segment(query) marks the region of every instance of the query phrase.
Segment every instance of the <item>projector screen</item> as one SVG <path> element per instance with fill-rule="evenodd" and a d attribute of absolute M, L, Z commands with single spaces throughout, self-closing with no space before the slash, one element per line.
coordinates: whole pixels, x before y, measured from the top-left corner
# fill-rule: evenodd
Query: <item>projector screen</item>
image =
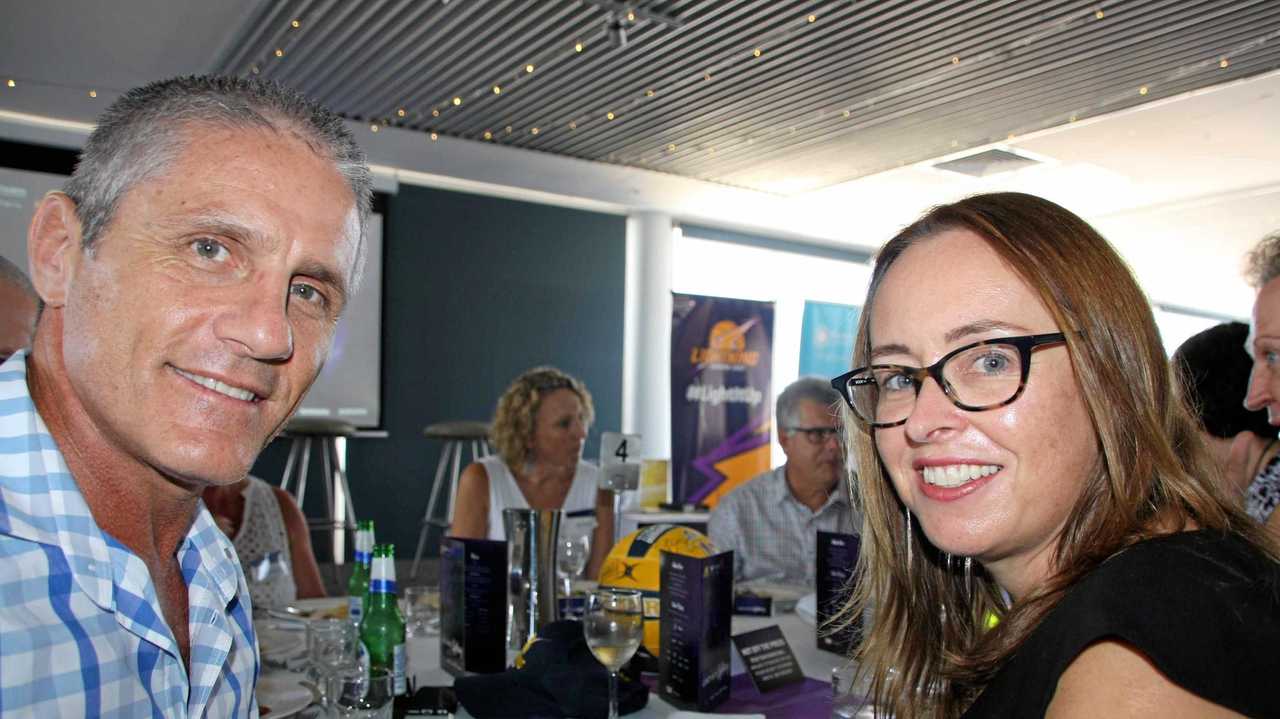
<path fill-rule="evenodd" d="M 375 213 L 370 216 L 368 228 L 368 255 L 363 282 L 351 301 L 335 332 L 334 344 L 327 363 L 299 409 L 299 416 L 341 419 L 363 429 L 380 427 L 382 251 L 382 216 Z M 0 255 L 27 271 L 26 234 L 35 205 L 46 192 L 62 188 L 65 176 L 0 167 Z"/>

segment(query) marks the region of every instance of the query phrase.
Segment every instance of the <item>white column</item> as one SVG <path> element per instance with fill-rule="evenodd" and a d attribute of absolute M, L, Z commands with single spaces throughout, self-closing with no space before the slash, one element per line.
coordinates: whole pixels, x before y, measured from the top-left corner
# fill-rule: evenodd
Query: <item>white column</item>
<path fill-rule="evenodd" d="M 671 291 L 673 240 L 673 224 L 670 215 L 652 212 L 640 212 L 628 217 L 626 231 L 626 274 L 625 285 L 622 431 L 642 435 L 642 455 L 647 458 L 670 458 L 670 393 Z"/>

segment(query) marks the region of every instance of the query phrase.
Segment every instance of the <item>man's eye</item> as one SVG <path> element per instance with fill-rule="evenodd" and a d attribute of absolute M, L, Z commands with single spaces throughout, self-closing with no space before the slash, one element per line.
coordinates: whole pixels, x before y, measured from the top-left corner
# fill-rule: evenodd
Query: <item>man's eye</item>
<path fill-rule="evenodd" d="M 204 238 L 193 241 L 191 246 L 198 255 L 202 258 L 217 262 L 222 262 L 229 258 L 229 252 L 223 244 L 215 240 Z"/>
<path fill-rule="evenodd" d="M 308 303 L 323 303 L 325 298 L 316 288 L 311 285 L 302 283 L 298 283 L 291 286 L 290 291 L 291 296 L 295 297 Z"/>
<path fill-rule="evenodd" d="M 1275 366 L 1280 360 L 1280 353 L 1273 350 L 1269 350 L 1264 353 L 1265 362 L 1269 366 Z"/>

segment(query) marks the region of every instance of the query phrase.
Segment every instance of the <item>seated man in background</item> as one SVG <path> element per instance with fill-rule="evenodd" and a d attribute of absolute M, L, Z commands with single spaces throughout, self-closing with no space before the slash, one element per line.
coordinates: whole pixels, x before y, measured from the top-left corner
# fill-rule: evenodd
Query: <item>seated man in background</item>
<path fill-rule="evenodd" d="M 735 551 L 735 582 L 759 580 L 812 587 L 815 574 L 817 530 L 855 534 L 860 524 L 851 504 L 839 418 L 835 408 L 840 398 L 827 380 L 807 376 L 788 386 L 778 397 L 775 418 L 780 444 L 787 459 L 786 464 L 754 478 L 726 494 L 711 512 L 708 529 L 711 540 L 721 550 Z"/>
<path fill-rule="evenodd" d="M 1172 359 L 1180 381 L 1200 423 L 1206 443 L 1222 468 L 1226 482 L 1224 489 L 1229 497 L 1242 502 L 1250 515 L 1280 535 L 1280 513 L 1273 512 L 1280 499 L 1280 442 L 1277 438 L 1277 428 L 1270 425 L 1265 411 L 1247 409 L 1242 401 L 1247 392 L 1253 362 L 1245 349 L 1250 327 L 1238 321 L 1218 325 L 1191 336 L 1175 352 Z"/>
<path fill-rule="evenodd" d="M 28 278 L 19 267 L 0 255 L 0 309 L 0 352 L 0 363 L 18 350 L 29 345 L 34 330 L 36 317 L 38 312 L 38 297 Z"/>
<path fill-rule="evenodd" d="M 261 450 L 285 425 L 323 365 L 340 315 L 358 280 L 372 183 L 364 155 L 341 119 L 282 86 L 248 79 L 187 77 L 155 83 L 127 92 L 104 111 L 63 191 L 50 193 L 38 203 L 28 234 L 31 279 L 44 304 L 30 352 L 19 351 L 0 367 L 0 436 L 8 447 L 0 456 L 0 642 L 3 658 L 0 705 L 6 716 L 257 717 L 255 686 L 259 669 L 249 594 L 233 548 L 199 497 L 206 487 L 240 483 Z"/>

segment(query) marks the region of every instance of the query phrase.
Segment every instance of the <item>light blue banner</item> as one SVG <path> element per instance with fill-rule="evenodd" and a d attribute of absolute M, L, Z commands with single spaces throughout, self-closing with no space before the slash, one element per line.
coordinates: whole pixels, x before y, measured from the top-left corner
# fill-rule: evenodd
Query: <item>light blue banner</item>
<path fill-rule="evenodd" d="M 851 369 L 851 358 L 861 307 L 812 301 L 806 301 L 803 313 L 799 363 L 799 376 L 814 375 L 827 378 L 834 377 Z"/>

